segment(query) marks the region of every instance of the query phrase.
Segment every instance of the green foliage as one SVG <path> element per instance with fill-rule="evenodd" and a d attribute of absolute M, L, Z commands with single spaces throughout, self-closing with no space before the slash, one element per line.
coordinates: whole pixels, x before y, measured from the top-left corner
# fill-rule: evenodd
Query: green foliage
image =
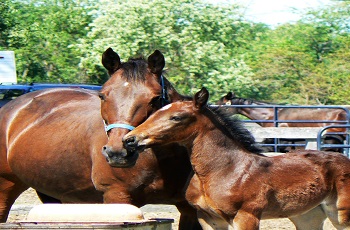
<path fill-rule="evenodd" d="M 264 40 L 258 44 L 254 44 L 254 49 L 251 55 L 255 58 L 249 58 L 245 61 L 252 67 L 256 77 L 265 87 L 269 89 L 270 93 L 265 95 L 264 99 L 281 102 L 295 104 L 347 104 L 347 96 L 349 93 L 344 89 L 349 88 L 349 73 L 350 65 L 348 61 L 350 57 L 348 49 L 350 37 L 349 22 L 349 4 L 343 4 L 328 8 L 315 11 L 311 11 L 306 14 L 304 19 L 295 24 L 286 24 L 268 32 Z"/>
<path fill-rule="evenodd" d="M 82 82 L 103 84 L 108 77 L 101 63 L 101 54 L 110 46 L 121 56 L 122 60 L 137 55 L 149 55 L 157 48 L 166 56 L 166 69 L 170 80 L 181 93 L 192 94 L 203 86 L 209 87 L 213 102 L 230 90 L 239 96 L 280 103 L 303 104 L 348 104 L 350 78 L 350 2 L 340 1 L 324 9 L 317 9 L 306 12 L 301 20 L 294 24 L 285 24 L 273 29 L 261 23 L 253 23 L 245 20 L 237 6 L 230 4 L 210 4 L 201 0 L 182 0 L 174 1 L 154 0 L 150 1 L 140 0 L 129 1 L 111 0 L 3 0 L 0 4 L 0 49 L 15 51 L 19 82 Z"/>
<path fill-rule="evenodd" d="M 26 1 L 9 1 L 6 9 L 7 15 L 11 15 L 6 23 L 6 43 L 1 44 L 7 49 L 15 51 L 17 63 L 18 80 L 24 82 L 76 82 L 80 75 L 78 67 L 80 59 L 78 50 L 72 46 L 80 38 L 86 34 L 86 29 L 92 18 L 85 11 L 87 4 L 83 2 L 79 2 L 72 0 L 47 0 L 41 1 L 30 0 Z"/>
<path fill-rule="evenodd" d="M 98 15 L 91 25 L 92 29 L 87 38 L 83 40 L 80 49 L 85 51 L 86 55 L 81 64 L 91 70 L 90 75 L 101 75 L 94 66 L 99 66 L 101 53 L 110 46 L 124 59 L 137 54 L 148 55 L 158 48 L 166 55 L 166 67 L 169 73 L 171 81 L 175 84 L 178 89 L 184 93 L 191 94 L 195 92 L 204 85 L 212 89 L 212 99 L 216 99 L 223 94 L 233 89 L 237 89 L 242 82 L 249 91 L 252 85 L 249 78 L 242 77 L 251 75 L 249 67 L 240 59 L 234 53 L 247 47 L 249 42 L 255 35 L 251 30 L 251 26 L 240 19 L 237 15 L 237 10 L 234 5 L 218 6 L 195 0 L 166 1 L 162 0 L 146 1 L 142 0 L 128 1 L 114 1 L 114 4 L 106 4 L 110 1 L 101 0 L 99 10 L 94 14 Z"/>

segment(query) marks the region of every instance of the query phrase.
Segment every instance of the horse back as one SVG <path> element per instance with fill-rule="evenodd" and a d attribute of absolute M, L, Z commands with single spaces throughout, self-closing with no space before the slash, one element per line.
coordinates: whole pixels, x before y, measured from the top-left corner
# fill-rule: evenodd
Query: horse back
<path fill-rule="evenodd" d="M 97 202 L 102 202 L 102 195 L 96 192 L 91 181 L 91 166 L 92 162 L 91 155 L 101 149 L 106 139 L 104 134 L 103 123 L 100 113 L 100 100 L 96 92 L 83 89 L 47 89 L 26 94 L 10 102 L 0 109 L 0 162 L 7 162 L 5 166 L 7 173 L 15 174 L 21 181 L 41 192 L 66 202 L 78 202 L 86 199 Z M 71 194 L 80 193 L 79 197 Z M 102 135 L 94 136 L 95 132 Z M 90 192 L 83 193 L 84 189 Z"/>
<path fill-rule="evenodd" d="M 7 134 L 1 136 L 6 138 L 6 143 L 10 144 L 21 132 L 22 136 L 28 129 L 37 130 L 42 126 L 45 126 L 46 132 L 54 132 L 57 124 L 52 122 L 54 120 L 63 123 L 69 122 L 74 123 L 70 118 L 72 112 L 76 113 L 78 112 L 88 114 L 99 112 L 99 101 L 96 92 L 82 89 L 49 89 L 32 92 L 24 95 L 10 102 L 0 109 L 1 132 Z M 75 114 L 76 117 L 79 114 Z"/>
<path fill-rule="evenodd" d="M 341 109 L 328 109 L 330 108 L 322 109 L 317 109 L 291 108 L 280 109 L 278 116 L 278 120 L 298 120 L 305 121 L 309 120 L 330 121 L 347 121 L 347 116 L 345 111 Z M 332 123 L 326 122 L 316 123 L 298 122 L 294 123 L 283 123 L 289 127 L 320 127 L 327 126 L 333 124 L 340 124 L 338 123 Z"/>

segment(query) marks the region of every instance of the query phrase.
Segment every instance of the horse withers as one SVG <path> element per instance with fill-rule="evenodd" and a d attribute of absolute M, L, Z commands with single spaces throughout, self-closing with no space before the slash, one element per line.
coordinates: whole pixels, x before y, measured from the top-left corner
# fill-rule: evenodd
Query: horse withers
<path fill-rule="evenodd" d="M 149 115 L 169 102 L 187 99 L 180 95 L 162 74 L 165 63 L 163 53 L 156 51 L 146 59 L 142 58 L 131 59 L 121 63 L 119 55 L 110 48 L 102 54 L 102 63 L 109 73 L 111 78 L 104 84 L 100 93 L 81 89 L 53 89 L 38 91 L 26 94 L 10 102 L 0 109 L 0 221 L 5 222 L 11 207 L 18 196 L 30 186 L 38 191 L 63 203 L 129 203 L 140 207 L 146 204 L 175 204 L 180 212 L 180 229 L 194 229 L 199 227 L 195 210 L 186 202 L 183 191 L 188 177 L 192 171 L 185 148 L 174 144 L 169 146 L 147 150 L 147 154 L 134 155 L 123 148 L 121 138 L 128 132 L 127 125 L 136 126 L 145 120 Z M 110 129 L 116 122 L 125 126 L 108 130 L 106 135 L 103 119 Z M 164 156 L 163 152 L 167 152 L 171 155 Z"/>
<path fill-rule="evenodd" d="M 309 150 L 298 151 L 275 157 L 267 157 L 260 154 L 260 150 L 256 147 L 254 138 L 239 120 L 231 118 L 217 109 L 212 109 L 207 106 L 209 95 L 208 91 L 204 88 L 195 95 L 193 102 L 175 102 L 159 110 L 134 130 L 125 135 L 123 139 L 125 147 L 133 151 L 142 150 L 149 147 L 173 143 L 179 143 L 188 149 L 189 156 L 194 172 L 186 191 L 186 198 L 198 211 L 198 217 L 203 229 L 259 229 L 260 219 L 289 217 L 297 225 L 297 229 L 320 229 L 326 215 L 337 229 L 350 229 L 350 160 L 341 154 Z M 306 215 L 308 220 L 303 223 L 299 222 L 298 218 L 304 219 Z"/>

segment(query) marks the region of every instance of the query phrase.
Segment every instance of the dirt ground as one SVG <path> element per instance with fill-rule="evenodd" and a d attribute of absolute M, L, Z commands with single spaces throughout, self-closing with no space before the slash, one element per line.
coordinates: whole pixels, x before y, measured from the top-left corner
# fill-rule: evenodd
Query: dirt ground
<path fill-rule="evenodd" d="M 8 222 L 14 222 L 24 220 L 26 216 L 32 207 L 41 203 L 32 189 L 30 189 L 25 192 L 19 197 L 14 205 L 11 210 Z M 173 229 L 177 229 L 179 217 L 179 213 L 175 207 L 171 205 L 147 205 L 141 208 L 143 212 L 146 219 L 153 218 L 170 218 L 174 219 Z M 260 225 L 260 229 L 265 230 L 295 230 L 294 225 L 287 219 L 275 219 L 271 220 L 262 220 Z M 323 230 L 336 230 L 327 219 Z"/>

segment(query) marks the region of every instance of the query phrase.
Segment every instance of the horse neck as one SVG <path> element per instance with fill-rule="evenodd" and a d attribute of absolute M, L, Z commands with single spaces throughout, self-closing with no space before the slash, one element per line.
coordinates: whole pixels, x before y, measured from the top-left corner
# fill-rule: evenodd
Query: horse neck
<path fill-rule="evenodd" d="M 269 108 L 243 108 L 242 112 L 239 114 L 241 114 L 247 117 L 252 120 L 269 120 L 273 119 L 274 115 L 273 109 Z M 260 122 L 257 122 L 259 125 L 264 126 L 269 123 Z"/>
<path fill-rule="evenodd" d="M 227 167 L 235 168 L 235 165 L 239 165 L 244 158 L 247 159 L 251 154 L 246 150 L 238 143 L 223 133 L 220 129 L 216 128 L 214 124 L 213 125 L 209 119 L 200 119 L 204 122 L 200 126 L 199 130 L 201 130 L 201 133 L 194 134 L 193 141 L 187 140 L 189 144 L 186 145 L 190 158 L 191 163 L 195 173 L 201 178 L 206 176 L 218 170 L 222 170 Z"/>
<path fill-rule="evenodd" d="M 191 97 L 180 94 L 166 78 L 164 78 L 164 82 L 167 89 L 167 94 L 168 92 L 169 99 L 171 102 L 187 100 L 191 100 L 193 98 Z"/>
<path fill-rule="evenodd" d="M 247 107 L 242 107 L 238 109 L 238 113 L 252 120 L 269 120 L 273 118 L 274 116 L 274 110 L 271 108 L 265 108 Z M 251 100 L 245 100 L 241 103 L 237 104 L 238 105 L 266 105 L 266 103 L 250 101 Z M 258 122 L 259 125 L 264 126 L 269 123 Z"/>

